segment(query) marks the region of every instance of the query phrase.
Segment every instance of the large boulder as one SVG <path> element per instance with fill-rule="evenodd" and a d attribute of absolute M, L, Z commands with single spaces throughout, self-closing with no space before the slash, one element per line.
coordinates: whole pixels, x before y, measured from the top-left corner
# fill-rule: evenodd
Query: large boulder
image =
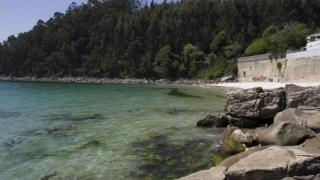
<path fill-rule="evenodd" d="M 283 88 L 276 89 L 272 90 L 265 90 L 265 91 L 261 88 L 251 88 L 253 89 L 242 90 L 238 90 L 230 92 L 227 95 L 226 111 L 228 115 L 236 118 L 240 118 L 253 121 L 260 123 L 260 121 L 271 119 L 279 112 L 285 109 L 285 92 Z"/>
<path fill-rule="evenodd" d="M 314 133 L 309 128 L 301 126 L 295 123 L 287 122 L 280 122 L 267 127 L 262 127 L 254 129 L 239 129 L 235 130 L 231 133 L 230 137 L 237 141 L 239 143 L 247 145 L 245 146 L 250 146 L 259 144 L 266 145 L 280 145 L 284 146 L 289 145 L 297 145 L 303 143 L 307 139 L 314 137 Z"/>
<path fill-rule="evenodd" d="M 197 122 L 197 126 L 200 127 L 219 127 L 217 128 L 223 127 L 227 127 L 229 123 L 227 117 L 224 115 L 209 115 L 207 116 L 203 119 Z"/>
<path fill-rule="evenodd" d="M 201 171 L 190 175 L 182 178 L 179 179 L 181 180 L 225 180 L 225 177 L 224 172 L 226 171 L 226 167 L 221 166 L 217 166 L 217 167 L 212 168 L 208 170 Z"/>
<path fill-rule="evenodd" d="M 315 153 L 307 152 L 303 148 L 299 147 L 287 147 L 273 146 L 268 148 L 261 151 L 255 152 L 244 158 L 239 161 L 230 167 L 228 169 L 225 173 L 226 179 L 231 180 L 243 179 L 250 180 L 261 180 L 280 179 L 286 177 L 314 175 L 320 172 L 320 152 Z"/>
<path fill-rule="evenodd" d="M 282 122 L 289 122 L 297 124 L 301 126 L 307 127 L 313 129 L 313 130 L 317 130 L 320 129 L 320 112 L 314 111 L 306 111 L 298 109 L 292 108 L 285 110 L 277 114 L 274 120 L 274 124 L 278 124 Z"/>
<path fill-rule="evenodd" d="M 268 127 L 269 128 L 262 129 L 257 138 L 260 144 L 267 145 L 279 145 L 283 146 L 290 145 L 297 145 L 303 142 L 307 139 L 314 136 L 313 132 L 308 128 L 299 125 L 294 123 L 288 122 L 283 122 L 275 124 L 274 124 Z"/>
<path fill-rule="evenodd" d="M 315 177 L 320 171 L 320 154 L 319 145 L 313 147 L 314 143 L 319 143 L 318 140 L 308 140 L 304 145 L 296 146 L 274 146 L 257 148 L 238 154 L 227 159 L 221 163 L 216 167 L 182 178 L 184 180 L 205 180 L 209 179 L 226 180 L 236 180 L 240 179 L 247 180 L 277 180 L 288 177 L 306 177 L 311 176 Z"/>
<path fill-rule="evenodd" d="M 287 108 L 297 108 L 300 106 L 320 107 L 320 87 L 302 87 L 291 84 L 290 85 L 286 85 L 285 90 L 287 98 L 286 101 Z"/>

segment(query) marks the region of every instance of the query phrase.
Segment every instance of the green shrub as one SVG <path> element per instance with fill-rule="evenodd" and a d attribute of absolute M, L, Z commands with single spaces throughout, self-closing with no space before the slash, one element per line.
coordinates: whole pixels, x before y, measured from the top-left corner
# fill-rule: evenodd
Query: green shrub
<path fill-rule="evenodd" d="M 267 53 L 268 51 L 268 44 L 266 39 L 264 38 L 259 38 L 261 39 L 256 39 L 245 51 L 245 55 L 248 56 L 260 54 Z"/>

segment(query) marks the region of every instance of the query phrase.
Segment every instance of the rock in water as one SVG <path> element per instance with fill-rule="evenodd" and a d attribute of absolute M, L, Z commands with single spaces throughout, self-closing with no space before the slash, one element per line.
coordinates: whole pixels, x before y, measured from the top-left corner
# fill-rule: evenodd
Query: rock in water
<path fill-rule="evenodd" d="M 228 124 L 228 120 L 226 116 L 222 115 L 209 115 L 207 116 L 203 119 L 197 122 L 197 126 L 200 127 L 219 127 L 217 128 L 223 127 L 227 127 L 229 123 Z"/>
<path fill-rule="evenodd" d="M 271 125 L 271 126 L 267 128 L 262 130 L 260 134 L 258 136 L 258 140 L 261 144 L 268 145 L 280 145 L 284 146 L 289 145 L 297 145 L 301 143 L 305 140 L 309 138 L 314 136 L 313 132 L 309 129 L 307 128 L 294 123 L 288 122 L 282 122 L 280 123 Z"/>
<path fill-rule="evenodd" d="M 285 109 L 285 92 L 283 88 L 265 91 L 261 88 L 252 88 L 254 89 L 243 90 L 239 90 L 228 93 L 227 96 L 226 110 L 227 114 L 236 119 L 247 121 L 245 120 L 253 121 L 253 123 L 259 124 L 264 123 L 264 120 L 268 120 L 274 118 L 277 113 Z M 244 123 L 247 124 L 249 123 Z"/>
<path fill-rule="evenodd" d="M 300 106 L 320 107 L 320 87 L 302 87 L 291 84 L 292 85 L 286 85 L 285 89 L 287 97 L 286 104 L 288 109 L 289 108 L 297 108 Z"/>
<path fill-rule="evenodd" d="M 307 127 L 314 130 L 319 130 L 320 128 L 320 112 L 314 111 L 305 111 L 297 109 L 291 108 L 286 110 L 285 110 L 277 114 L 274 120 L 274 124 L 278 124 L 282 122 L 289 122 L 297 124 L 301 126 Z"/>

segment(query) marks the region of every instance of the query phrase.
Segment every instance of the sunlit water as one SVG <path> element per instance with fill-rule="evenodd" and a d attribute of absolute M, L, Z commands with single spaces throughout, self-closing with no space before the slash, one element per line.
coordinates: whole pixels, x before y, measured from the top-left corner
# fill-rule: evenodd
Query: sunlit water
<path fill-rule="evenodd" d="M 223 110 L 225 98 L 222 90 L 179 86 L 118 85 L 71 84 L 49 83 L 24 83 L 0 82 L 0 179 L 16 179 L 31 180 L 44 178 L 51 179 L 108 179 L 112 180 L 133 179 L 173 179 L 201 169 L 205 169 L 211 166 L 210 147 L 219 137 L 221 130 L 201 129 L 195 127 L 196 122 L 210 112 L 218 112 Z"/>

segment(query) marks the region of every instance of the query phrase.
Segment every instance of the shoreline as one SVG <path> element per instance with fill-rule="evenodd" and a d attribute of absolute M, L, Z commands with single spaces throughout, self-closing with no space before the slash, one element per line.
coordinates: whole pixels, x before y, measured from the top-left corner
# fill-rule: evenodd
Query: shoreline
<path fill-rule="evenodd" d="M 143 84 L 148 84 L 152 85 L 155 84 L 176 85 L 190 85 L 204 87 L 210 87 L 209 85 L 215 84 L 218 82 L 215 80 L 194 80 L 180 79 L 176 80 L 160 79 L 156 80 L 150 79 L 140 79 L 130 78 L 126 79 L 114 78 L 100 78 L 78 77 L 65 77 L 61 78 L 45 77 L 41 78 L 31 77 L 8 77 L 0 76 L 0 81 L 17 82 L 46 82 L 51 83 L 49 82 L 65 83 L 69 83 L 90 84 Z"/>
<path fill-rule="evenodd" d="M 320 82 L 237 82 L 235 83 L 222 83 L 206 84 L 203 86 L 208 87 L 222 87 L 228 89 L 249 89 L 253 88 L 260 87 L 263 89 L 271 90 L 272 89 L 281 88 L 285 88 L 286 85 L 292 84 L 303 87 L 315 87 L 320 86 Z"/>

